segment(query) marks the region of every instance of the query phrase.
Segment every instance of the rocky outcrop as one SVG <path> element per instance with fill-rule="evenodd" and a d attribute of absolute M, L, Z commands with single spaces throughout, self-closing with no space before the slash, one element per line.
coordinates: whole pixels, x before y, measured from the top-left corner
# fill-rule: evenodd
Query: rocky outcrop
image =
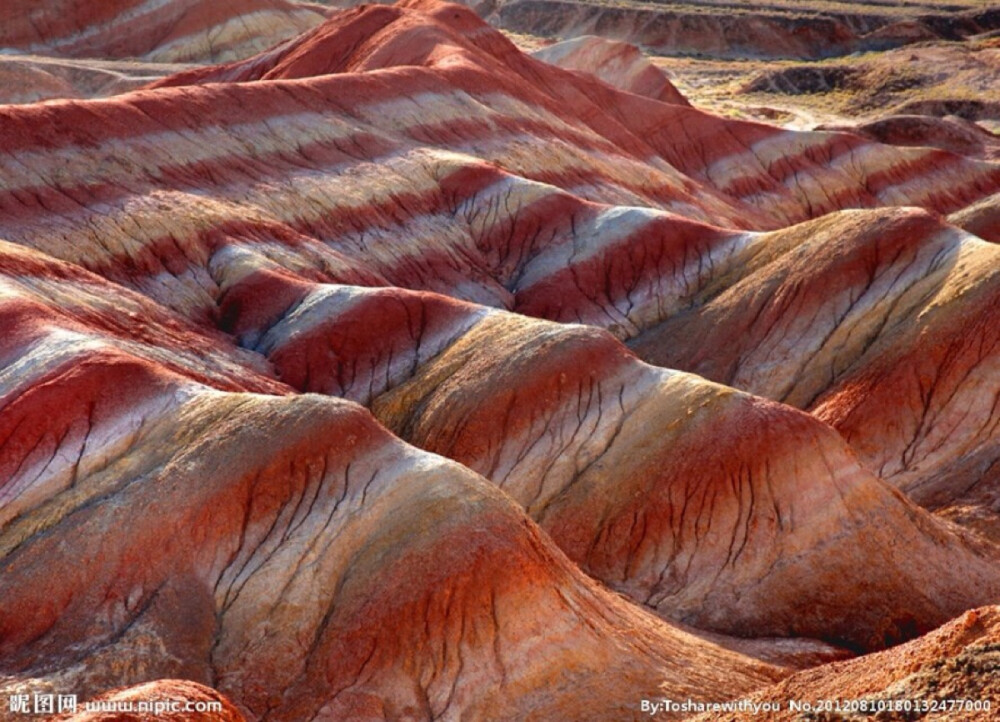
<path fill-rule="evenodd" d="M 923 720 L 986 720 L 995 716 L 995 697 L 1000 692 L 995 672 L 1000 656 L 1000 608 L 986 607 L 970 611 L 933 633 L 892 650 L 846 662 L 839 662 L 797 674 L 752 696 L 750 702 L 782 700 L 781 708 L 769 714 L 769 720 L 801 720 L 803 714 L 824 714 L 831 719 L 906 719 L 915 716 Z M 754 719 L 752 714 L 716 713 L 689 718 L 698 722 L 732 722 Z M 830 712 L 819 708 L 825 699 L 841 707 Z M 793 708 L 786 700 L 794 700 L 810 705 Z M 863 702 L 868 702 L 868 712 L 861 711 Z"/>
<path fill-rule="evenodd" d="M 1000 159 L 1000 139 L 976 124 L 957 116 L 939 118 L 926 115 L 900 115 L 856 125 L 844 126 L 825 126 L 819 129 L 846 131 L 862 135 L 882 143 L 904 146 L 930 146 L 967 156 L 993 160 Z"/>
<path fill-rule="evenodd" d="M 114 98 L 0 107 L 0 653 L 3 691 L 62 690 L 126 701 L 174 684 L 210 685 L 248 719 L 640 719 L 657 696 L 719 701 L 768 687 L 796 668 L 845 654 L 815 640 L 862 652 L 900 643 L 998 597 L 995 496 L 998 248 L 945 221 L 980 225 L 1000 192 L 1000 165 L 936 149 L 896 147 L 846 132 L 795 133 L 666 103 L 527 56 L 464 7 L 419 1 L 335 12 L 327 22 L 249 59 L 192 69 Z"/>
<path fill-rule="evenodd" d="M 977 11 L 974 5 L 965 11 L 959 4 L 946 7 L 938 5 L 885 8 L 882 4 L 863 4 L 852 12 L 849 5 L 838 6 L 820 2 L 735 3 L 731 2 L 678 2 L 658 4 L 622 4 L 578 2 L 574 0 L 499 0 L 492 2 L 468 2 L 497 26 L 513 31 L 546 37 L 569 38 L 592 34 L 637 43 L 662 54 L 722 58 L 761 58 L 816 59 L 891 48 L 933 39 L 957 40 L 998 28 L 1000 20 L 994 11 Z"/>
<path fill-rule="evenodd" d="M 168 714 L 175 718 L 197 720 L 201 722 L 247 722 L 245 718 L 229 699 L 212 689 L 186 680 L 159 680 L 105 693 L 93 699 L 78 702 L 78 713 L 61 715 L 54 719 L 64 722 L 154 722 Z"/>
<path fill-rule="evenodd" d="M 104 689 L 175 677 L 213 685 L 255 719 L 298 720 L 318 714 L 338 717 L 544 715 L 639 716 L 638 701 L 655 689 L 686 695 L 736 695 L 777 676 L 778 671 L 656 620 L 585 577 L 506 495 L 468 469 L 402 444 L 356 404 L 315 395 L 268 395 L 238 391 L 210 374 L 211 357 L 183 369 L 165 348 L 158 357 L 114 339 L 114 329 L 91 324 L 89 344 L 73 343 L 56 316 L 36 307 L 34 323 L 19 320 L 5 350 L 6 383 L 0 409 L 6 463 L 0 553 L 4 591 L 0 599 L 0 652 L 5 690 L 67 689 L 86 697 Z M 64 294 L 80 281 L 58 278 L 59 265 L 50 268 Z M 4 311 L 23 307 L 23 300 L 4 294 Z M 44 286 L 45 277 L 35 279 L 20 268 L 22 283 Z M 106 303 L 130 302 L 109 291 Z M 551 684 L 556 671 L 566 686 Z"/>
<path fill-rule="evenodd" d="M 582 71 L 595 76 L 616 88 L 671 104 L 689 105 L 686 99 L 671 83 L 667 74 L 647 59 L 636 46 L 627 43 L 613 41 L 595 36 L 583 36 L 546 46 L 532 53 L 534 57 L 566 69 Z"/>
<path fill-rule="evenodd" d="M 201 61 L 218 62 L 251 55 L 318 24 L 324 17 L 314 7 L 284 0 L 225 0 L 221 2 L 203 3 L 196 0 L 109 0 L 98 4 L 77 0 L 60 0 L 40 6 L 28 0 L 12 0 L 0 8 L 0 46 L 30 53 L 42 53 L 68 57 L 131 58 L 171 62 Z"/>

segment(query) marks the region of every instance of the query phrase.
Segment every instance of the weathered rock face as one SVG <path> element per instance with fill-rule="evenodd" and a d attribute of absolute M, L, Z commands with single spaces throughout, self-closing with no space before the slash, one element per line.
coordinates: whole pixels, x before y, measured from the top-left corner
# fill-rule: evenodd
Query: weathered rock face
<path fill-rule="evenodd" d="M 197 61 L 219 62 L 253 54 L 322 22 L 323 16 L 313 7 L 284 0 L 225 0 L 207 3 L 190 0 L 168 0 L 161 2 L 146 0 L 106 0 L 96 3 L 79 0 L 59 0 L 41 5 L 25 0 L 9 0 L 0 9 L 0 46 L 31 53 L 48 53 L 69 57 L 132 58 L 172 62 Z"/>
<path fill-rule="evenodd" d="M 934 39 L 955 40 L 1000 28 L 1000 14 L 975 3 L 901 3 L 891 8 L 882 3 L 770 2 L 766 3 L 725 1 L 617 4 L 578 2 L 574 0 L 471 0 L 467 3 L 489 18 L 492 24 L 512 31 L 541 36 L 567 38 L 591 34 L 637 43 L 664 54 L 684 54 L 722 58 L 749 57 L 815 59 L 866 51 L 887 49 Z"/>
<path fill-rule="evenodd" d="M 918 115 L 899 115 L 854 126 L 833 127 L 828 129 L 854 132 L 884 143 L 903 146 L 931 146 L 966 156 L 993 160 L 1000 159 L 1000 139 L 974 123 L 957 116 L 949 116 L 942 118 Z"/>
<path fill-rule="evenodd" d="M 316 715 L 357 719 L 406 716 L 570 714 L 628 716 L 650 689 L 701 696 L 714 689 L 733 696 L 776 677 L 778 671 L 660 622 L 584 577 L 508 497 L 470 470 L 400 443 L 358 405 L 316 395 L 278 396 L 212 389 L 192 377 L 165 347 L 160 362 L 94 324 L 87 347 L 74 346 L 79 357 L 35 380 L 23 394 L 7 392 L 2 409 L 5 460 L 17 462 L 4 484 L 0 653 L 9 692 L 40 683 L 86 693 L 174 676 L 212 684 L 255 718 L 298 720 Z M 7 349 L 6 370 L 37 366 L 36 358 L 58 358 L 69 334 L 38 310 L 40 338 L 15 338 Z M 21 305 L 5 295 L 5 312 Z M 554 673 L 567 684 L 552 686 Z"/>
<path fill-rule="evenodd" d="M 66 722 L 154 722 L 170 713 L 175 719 L 185 715 L 200 722 L 247 722 L 245 718 L 230 700 L 213 689 L 185 680 L 159 680 L 127 688 L 111 691 L 89 701 L 94 710 L 84 710 L 86 703 L 78 705 L 78 713 L 60 715 L 54 719 Z M 158 702 L 160 706 L 148 711 L 138 711 Z"/>
<path fill-rule="evenodd" d="M 843 654 L 815 640 L 869 652 L 913 637 L 1000 596 L 997 547 L 981 536 L 995 533 L 998 443 L 997 247 L 948 222 L 987 231 L 1000 189 L 1000 165 L 935 149 L 896 147 L 846 132 L 799 133 L 724 119 L 664 99 L 611 64 L 607 82 L 524 55 L 465 8 L 422 1 L 341 11 L 301 36 L 248 59 L 192 69 L 116 98 L 0 107 L 0 691 L 46 688 L 124 701 L 165 693 L 231 701 L 218 718 L 299 722 L 304 719 L 623 719 L 648 717 L 639 701 L 664 696 L 719 701 L 762 689 L 799 667 Z"/>
<path fill-rule="evenodd" d="M 811 701 L 815 707 L 816 700 L 866 700 L 899 703 L 898 711 L 879 712 L 875 719 L 906 719 L 915 713 L 906 711 L 906 704 L 919 700 L 928 706 L 919 719 L 934 720 L 987 720 L 995 717 L 995 700 L 1000 689 L 995 671 L 1000 659 L 1000 610 L 994 606 L 972 610 L 932 633 L 892 650 L 799 673 L 752 696 L 755 701 L 792 700 Z M 735 721 L 755 719 L 751 714 L 723 713 L 692 717 L 698 722 Z M 803 712 L 790 710 L 786 703 L 781 711 L 769 715 L 769 720 L 801 720 Z M 845 719 L 864 718 L 863 714 L 844 714 Z M 990 709 L 983 708 L 988 701 Z"/>
<path fill-rule="evenodd" d="M 922 212 L 898 209 L 877 214 L 841 214 L 776 233 L 765 242 L 767 250 L 743 267 L 723 292 L 639 335 L 632 344 L 639 355 L 657 363 L 683 369 L 809 410 L 841 431 L 867 466 L 929 507 L 948 507 L 995 537 L 992 494 L 972 500 L 963 497 L 970 486 L 994 487 L 991 470 L 1000 454 L 994 429 L 999 414 L 993 400 L 1000 391 L 996 308 L 1000 284 L 998 248 Z"/>
<path fill-rule="evenodd" d="M 595 36 L 583 36 L 544 47 L 532 53 L 534 57 L 566 69 L 582 71 L 595 76 L 612 86 L 628 92 L 672 104 L 689 105 L 686 99 L 672 84 L 666 74 L 647 59 L 634 45 L 609 40 Z"/>

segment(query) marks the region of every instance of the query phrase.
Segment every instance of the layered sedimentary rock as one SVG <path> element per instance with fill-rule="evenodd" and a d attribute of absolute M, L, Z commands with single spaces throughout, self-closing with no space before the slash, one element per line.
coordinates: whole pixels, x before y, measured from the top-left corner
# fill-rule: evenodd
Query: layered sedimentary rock
<path fill-rule="evenodd" d="M 86 709 L 87 703 L 78 703 L 78 713 L 61 715 L 55 719 L 65 722 L 153 722 L 171 713 L 175 718 L 183 715 L 201 722 L 246 722 L 246 718 L 242 715 L 232 702 L 213 689 L 185 680 L 159 680 L 109 692 L 87 701 L 94 709 Z M 139 711 L 141 707 L 150 707 L 152 711 Z M 150 704 L 160 703 L 158 708 Z"/>
<path fill-rule="evenodd" d="M 673 239 L 676 234 L 741 243 L 733 233 L 702 230 L 661 210 L 720 225 L 762 227 L 850 205 L 917 203 L 953 212 L 1000 188 L 1000 168 L 927 149 L 896 149 L 844 134 L 783 132 L 766 126 L 724 121 L 689 108 L 639 99 L 525 57 L 458 8 L 427 13 L 383 7 L 348 12 L 311 34 L 302 45 L 286 45 L 247 63 L 178 75 L 179 87 L 103 101 L 5 109 L 6 149 L 3 237 L 40 248 L 142 291 L 190 316 L 216 307 L 210 260 L 221 246 L 234 242 L 281 256 L 281 262 L 341 283 L 383 283 L 437 291 L 491 305 L 512 306 L 519 279 L 543 258 L 593 260 L 603 246 L 631 247 L 651 261 L 666 252 L 704 267 L 693 249 Z M 630 259 L 621 271 L 623 284 L 644 272 L 642 259 Z M 356 47 L 352 59 L 309 50 L 314 47 Z M 408 66 L 391 67 L 369 77 L 361 70 L 394 58 Z M 246 82 L 200 86 L 185 85 L 196 80 L 242 80 Z M 293 82 L 307 72 L 338 73 Z M 423 42 L 399 44 L 417 33 Z"/>
<path fill-rule="evenodd" d="M 754 2 L 708 1 L 622 4 L 581 2 L 574 0 L 469 0 L 468 4 L 478 9 L 494 24 L 512 31 L 547 37 L 570 37 L 592 34 L 639 43 L 660 53 L 729 58 L 783 58 L 814 59 L 897 47 L 935 39 L 955 40 L 996 29 L 1000 23 L 997 11 L 974 2 L 941 3 L 870 3 L 864 2 L 832 3 L 785 0 L 778 2 Z"/>
<path fill-rule="evenodd" d="M 597 578 L 668 617 L 729 633 L 821 637 L 862 647 L 878 646 L 910 633 L 909 627 L 929 628 L 954 614 L 949 598 L 992 597 L 996 592 L 989 567 L 967 552 L 962 542 L 859 468 L 838 437 L 813 419 L 686 375 L 660 371 L 638 364 L 605 334 L 512 319 L 501 314 L 488 317 L 418 372 L 412 380 L 374 401 L 375 414 L 402 437 L 481 472 L 522 504 L 572 559 Z M 879 558 L 890 548 L 910 550 L 883 558 L 884 579 L 872 580 L 859 560 Z M 947 548 L 936 574 L 924 577 L 941 548 Z M 958 556 L 963 573 L 953 576 L 947 571 Z M 950 578 L 933 592 L 928 578 Z M 918 599 L 908 593 L 915 583 L 922 589 Z M 965 576 L 978 567 L 978 580 Z"/>
<path fill-rule="evenodd" d="M 97 337 L 114 346 L 114 331 L 93 323 L 90 346 L 73 345 L 78 358 L 31 384 L 27 392 L 6 388 L 1 409 L 5 458 L 18 463 L 4 474 L 0 648 L 7 693 L 47 686 L 86 693 L 174 676 L 213 685 L 256 718 L 298 720 L 316 715 L 355 719 L 396 716 L 572 714 L 637 715 L 637 701 L 654 689 L 701 697 L 710 690 L 733 696 L 776 676 L 778 671 L 663 624 L 591 582 L 567 560 L 510 499 L 468 469 L 400 443 L 358 405 L 315 395 L 283 396 L 220 390 L 232 383 L 168 366 L 172 361 L 97 345 Z M 52 312 L 47 319 L 13 326 L 30 332 L 7 342 L 5 368 L 13 371 L 39 357 L 57 359 L 67 335 Z M 17 297 L 4 296 L 4 311 L 24 305 Z"/>
<path fill-rule="evenodd" d="M 884 143 L 905 146 L 932 146 L 967 156 L 993 160 L 1000 159 L 1000 139 L 976 124 L 957 116 L 941 118 L 918 115 L 900 115 L 853 126 L 842 126 L 829 129 L 844 130 L 863 135 Z"/>
<path fill-rule="evenodd" d="M 156 86 L 225 81 L 294 78 L 317 73 L 339 73 L 396 65 L 429 65 L 491 109 L 499 97 L 482 98 L 483 84 L 569 122 L 567 109 L 618 150 L 664 161 L 701 187 L 719 192 L 759 211 L 736 220 L 720 208 L 712 209 L 713 216 L 700 218 L 718 223 L 767 225 L 759 213 L 781 225 L 847 207 L 917 205 L 943 212 L 951 212 L 979 199 L 1000 184 L 997 167 L 926 148 L 893 148 L 839 132 L 785 132 L 761 124 L 724 120 L 687 107 L 665 104 L 613 90 L 524 57 L 498 34 L 490 34 L 471 14 L 454 7 L 422 14 L 419 31 L 413 28 L 418 1 L 412 7 L 361 7 L 343 14 L 302 39 L 252 59 L 202 71 L 180 74 Z M 558 132 L 559 121 L 549 126 L 561 140 L 582 145 L 583 137 Z M 326 51 L 327 46 L 352 49 L 350 53 Z M 663 197 L 645 201 L 664 207 Z M 444 43 L 449 52 L 434 51 Z"/>
<path fill-rule="evenodd" d="M 82 0 L 60 0 L 42 5 L 25 0 L 11 0 L 0 7 L 0 46 L 27 52 L 71 57 L 132 58 L 171 62 L 196 61 L 218 62 L 251 55 L 322 22 L 323 16 L 315 6 L 283 0 L 227 0 L 205 3 L 194 0 L 115 0 L 93 3 Z"/>
<path fill-rule="evenodd" d="M 282 276 L 264 266 L 231 279 L 224 293 L 225 302 L 254 294 L 279 301 L 268 313 L 234 300 L 227 317 L 244 345 L 266 355 L 282 380 L 301 390 L 344 396 L 372 405 L 377 417 L 401 437 L 480 472 L 520 503 L 570 557 L 592 575 L 669 618 L 727 633 L 820 637 L 861 647 L 876 647 L 948 619 L 972 598 L 991 599 L 996 592 L 993 572 L 967 545 L 857 466 L 838 436 L 808 416 L 698 379 L 642 365 L 607 333 L 527 319 L 424 292 L 308 283 Z M 883 560 L 884 578 L 870 582 L 859 559 L 876 557 L 891 546 L 908 550 Z M 937 557 L 938 572 L 926 573 Z"/>
<path fill-rule="evenodd" d="M 924 720 L 988 720 L 995 716 L 995 698 L 1000 691 L 995 671 L 1000 660 L 1000 609 L 994 606 L 972 610 L 932 633 L 892 650 L 799 673 L 750 697 L 753 702 L 783 700 L 781 709 L 769 715 L 769 720 L 802 720 L 803 711 L 790 708 L 787 699 L 811 705 L 813 715 L 832 714 L 818 709 L 822 701 L 839 702 L 846 718 L 903 719 L 915 717 Z M 731 722 L 754 719 L 750 714 L 716 713 L 690 718 L 699 722 Z M 868 702 L 870 713 L 857 711 L 864 700 Z"/>
<path fill-rule="evenodd" d="M 999 353 L 996 316 L 1000 261 L 998 248 L 918 210 L 894 210 L 878 214 L 841 214 L 772 234 L 761 253 L 739 270 L 726 289 L 636 337 L 632 346 L 645 358 L 808 409 L 843 433 L 868 467 L 924 503 L 935 507 L 953 504 L 972 487 L 995 489 L 992 471 L 1000 452 L 996 435 Z M 962 512 L 983 524 L 993 517 L 992 490 Z"/>
<path fill-rule="evenodd" d="M 642 718 L 641 700 L 663 696 L 715 700 L 749 694 L 799 667 L 838 655 L 809 637 L 867 652 L 911 638 L 1000 596 L 997 548 L 980 536 L 996 533 L 998 247 L 986 241 L 1000 187 L 1000 165 L 935 148 L 895 146 L 847 132 L 799 133 L 711 116 L 611 73 L 618 86 L 526 56 L 465 8 L 426 2 L 352 9 L 252 58 L 193 69 L 115 98 L 0 107 L 0 644 L 2 690 L 63 689 L 135 699 L 176 678 L 214 687 L 248 719 Z"/>
<path fill-rule="evenodd" d="M 627 43 L 613 41 L 595 36 L 583 36 L 544 47 L 532 53 L 534 57 L 566 69 L 582 71 L 594 76 L 621 90 L 673 104 L 690 105 L 681 93 L 674 87 L 665 73 L 644 56 L 636 46 Z"/>

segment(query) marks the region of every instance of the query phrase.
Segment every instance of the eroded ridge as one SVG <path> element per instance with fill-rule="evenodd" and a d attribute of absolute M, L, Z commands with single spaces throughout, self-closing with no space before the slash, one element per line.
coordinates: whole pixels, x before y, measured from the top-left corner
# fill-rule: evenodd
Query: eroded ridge
<path fill-rule="evenodd" d="M 821 693 L 821 672 L 800 669 L 918 639 L 900 655 L 941 654 L 985 666 L 989 651 L 944 644 L 969 630 L 986 639 L 1000 591 L 998 562 L 1000 475 L 997 205 L 1000 165 L 957 145 L 911 146 L 877 129 L 800 132 L 715 116 L 694 107 L 632 46 L 587 37 L 528 56 L 466 8 L 422 0 L 333 11 L 286 2 L 232 2 L 199 15 L 185 2 L 120 2 L 34 24 L 18 4 L 1 32 L 52 52 L 216 60 L 110 98 L 0 106 L 0 692 L 65 689 L 114 702 L 168 693 L 224 702 L 219 720 L 649 718 L 640 700 L 669 697 L 716 701 L 749 695 Z M 876 691 L 901 680 L 893 649 L 845 668 Z M 273 37 L 253 29 L 277 16 Z"/>

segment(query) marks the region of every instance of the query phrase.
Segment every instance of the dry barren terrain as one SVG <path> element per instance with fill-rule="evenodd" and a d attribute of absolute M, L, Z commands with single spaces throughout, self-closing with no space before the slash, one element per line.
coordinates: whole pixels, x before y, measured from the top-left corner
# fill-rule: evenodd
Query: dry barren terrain
<path fill-rule="evenodd" d="M 0 13 L 0 720 L 239 722 L 450 720 L 993 720 L 1000 705 L 1000 144 L 1000 11 L 983 3 L 495 0 L 467 6 L 427 0 L 339 7 L 287 0 L 8 0 Z"/>

